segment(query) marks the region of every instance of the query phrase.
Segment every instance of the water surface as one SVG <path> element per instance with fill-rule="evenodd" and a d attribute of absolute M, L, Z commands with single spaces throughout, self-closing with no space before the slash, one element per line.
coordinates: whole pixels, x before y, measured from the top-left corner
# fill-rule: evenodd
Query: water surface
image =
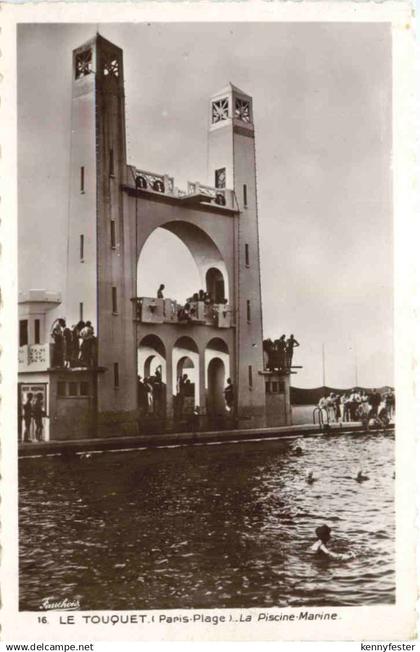
<path fill-rule="evenodd" d="M 54 457 L 22 460 L 20 466 L 20 609 L 39 610 L 42 600 L 79 600 L 82 610 L 104 609 L 225 608 L 388 604 L 394 602 L 394 438 L 389 434 L 315 436 L 296 440 L 164 448 L 94 455 L 90 459 Z M 317 526 L 325 522 L 334 529 L 330 548 L 336 551 L 354 550 L 358 557 L 348 563 L 319 559 L 308 553 Z M 355 469 L 361 465 L 370 479 L 360 484 L 354 480 Z M 309 467 L 319 479 L 312 485 L 306 484 L 305 473 Z M 305 451 L 301 458 L 292 454 L 297 442 Z"/>

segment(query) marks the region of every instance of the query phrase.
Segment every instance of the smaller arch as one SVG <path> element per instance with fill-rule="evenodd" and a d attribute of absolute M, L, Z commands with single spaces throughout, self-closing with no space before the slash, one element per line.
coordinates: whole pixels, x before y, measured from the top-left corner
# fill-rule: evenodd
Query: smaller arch
<path fill-rule="evenodd" d="M 165 346 L 162 340 L 158 336 L 150 334 L 143 337 L 138 344 L 138 348 L 145 347 L 153 349 L 163 357 L 166 357 L 166 351 Z"/>
<path fill-rule="evenodd" d="M 198 347 L 194 340 L 189 336 L 181 336 L 181 337 L 177 339 L 174 345 L 174 348 L 184 349 L 185 350 L 193 352 L 198 353 Z"/>
<path fill-rule="evenodd" d="M 208 342 L 205 348 L 207 349 L 211 349 L 219 352 L 229 354 L 229 349 L 227 344 L 222 338 L 218 337 L 214 337 Z"/>
<path fill-rule="evenodd" d="M 217 304 L 224 303 L 226 299 L 225 282 L 224 277 L 220 269 L 214 267 L 210 267 L 206 273 L 206 290 L 210 297 L 213 302 Z"/>
<path fill-rule="evenodd" d="M 176 389 L 174 400 L 174 416 L 176 420 L 184 418 L 188 414 L 192 414 L 195 406 L 199 404 L 199 364 L 198 353 L 187 349 L 174 347 L 173 369 L 174 371 L 174 385 Z"/>
<path fill-rule="evenodd" d="M 144 372 L 143 370 L 144 377 L 148 377 L 153 374 L 152 373 L 152 364 L 155 359 L 156 361 L 156 355 L 152 354 L 151 354 L 145 359 L 144 364 Z"/>
<path fill-rule="evenodd" d="M 138 344 L 137 355 L 137 368 L 138 372 L 137 387 L 137 402 L 142 416 L 153 417 L 158 417 L 164 415 L 166 410 L 165 396 L 166 394 L 165 386 L 166 382 L 166 351 L 163 341 L 156 335 L 150 334 L 143 337 Z"/>
<path fill-rule="evenodd" d="M 192 360 L 189 356 L 185 355 L 178 360 L 177 365 L 177 378 L 179 379 L 184 370 L 189 369 L 194 369 L 194 363 Z"/>
<path fill-rule="evenodd" d="M 214 357 L 209 362 L 207 370 L 208 385 L 207 398 L 207 407 L 209 415 L 214 416 L 222 416 L 226 414 L 226 403 L 224 394 L 226 374 L 225 365 L 223 361 L 220 357 Z"/>

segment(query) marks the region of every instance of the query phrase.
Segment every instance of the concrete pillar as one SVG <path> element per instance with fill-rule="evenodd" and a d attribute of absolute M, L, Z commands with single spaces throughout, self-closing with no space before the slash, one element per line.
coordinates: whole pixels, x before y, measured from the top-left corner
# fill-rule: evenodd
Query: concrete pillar
<path fill-rule="evenodd" d="M 172 421 L 173 417 L 173 354 L 173 350 L 172 346 L 166 348 L 166 417 L 168 421 Z"/>
<path fill-rule="evenodd" d="M 292 425 L 292 412 L 290 400 L 290 376 L 285 374 L 284 378 L 285 400 L 286 425 Z"/>
<path fill-rule="evenodd" d="M 205 349 L 199 351 L 199 386 L 200 414 L 206 414 L 207 410 L 205 380 L 206 376 L 205 355 Z"/>

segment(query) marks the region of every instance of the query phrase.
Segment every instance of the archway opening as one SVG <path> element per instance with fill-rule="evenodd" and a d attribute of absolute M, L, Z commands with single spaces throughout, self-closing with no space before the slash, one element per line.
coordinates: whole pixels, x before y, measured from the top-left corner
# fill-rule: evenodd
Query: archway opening
<path fill-rule="evenodd" d="M 159 296 L 177 301 L 179 305 L 184 305 L 188 299 L 194 299 L 210 289 L 212 298 L 220 303 L 229 300 L 229 284 L 227 268 L 220 251 L 214 240 L 201 228 L 192 223 L 181 220 L 175 220 L 165 223 L 154 229 L 140 246 L 138 255 L 137 276 L 137 297 L 156 298 L 160 288 Z"/>
<path fill-rule="evenodd" d="M 229 377 L 231 372 L 229 350 L 225 341 L 220 338 L 212 338 L 208 343 L 205 350 L 206 380 L 206 394 L 207 412 L 209 416 L 224 416 L 229 413 L 225 397 L 226 382 Z"/>
<path fill-rule="evenodd" d="M 192 414 L 195 407 L 199 405 L 199 359 L 198 348 L 193 339 L 187 336 L 183 336 L 176 341 L 173 350 L 173 385 L 176 389 L 174 400 L 174 417 L 179 420 L 188 415 Z"/>
<path fill-rule="evenodd" d="M 165 347 L 161 339 L 154 335 L 146 335 L 140 342 L 138 346 L 137 357 L 137 368 L 138 372 L 137 385 L 137 401 L 138 407 L 142 416 L 164 416 L 166 409 L 166 354 Z"/>
<path fill-rule="evenodd" d="M 174 300 L 183 305 L 188 297 L 190 297 L 200 289 L 200 275 L 195 261 L 189 249 L 178 236 L 164 228 L 159 227 L 153 231 L 145 243 L 140 254 L 137 269 L 137 297 L 156 297 L 158 289 L 162 283 L 164 286 L 163 295 Z"/>
<path fill-rule="evenodd" d="M 206 271 L 206 290 L 212 302 L 217 304 L 224 303 L 226 297 L 225 294 L 225 284 L 223 274 L 218 268 L 212 267 Z"/>
<path fill-rule="evenodd" d="M 222 360 L 218 357 L 213 357 L 208 366 L 207 374 L 208 378 L 207 403 L 207 409 L 209 416 L 224 416 L 226 413 L 226 404 L 224 395 L 225 381 L 225 366 Z"/>

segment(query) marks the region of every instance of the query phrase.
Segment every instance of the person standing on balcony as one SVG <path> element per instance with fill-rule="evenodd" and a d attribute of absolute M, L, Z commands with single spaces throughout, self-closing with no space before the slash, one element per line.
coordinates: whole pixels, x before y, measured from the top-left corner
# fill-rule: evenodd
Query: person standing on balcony
<path fill-rule="evenodd" d="M 157 292 L 157 298 L 162 299 L 164 298 L 164 294 L 163 292 L 165 288 L 165 286 L 164 284 L 160 284 L 160 285 Z"/>
<path fill-rule="evenodd" d="M 23 406 L 23 417 L 25 429 L 24 431 L 23 440 L 25 442 L 31 442 L 31 427 L 33 414 L 32 413 L 32 402 L 33 394 L 28 392 L 26 399 L 27 399 Z"/>
<path fill-rule="evenodd" d="M 285 338 L 285 333 L 276 341 L 276 346 L 277 368 L 280 370 L 285 368 L 287 361 L 287 344 Z"/>
<path fill-rule="evenodd" d="M 64 363 L 64 332 L 63 323 L 65 327 L 65 321 L 62 319 L 57 319 L 53 324 L 51 335 L 54 342 L 53 353 L 52 367 L 63 367 Z"/>
<path fill-rule="evenodd" d="M 63 332 L 64 344 L 64 365 L 66 368 L 70 368 L 72 363 L 73 355 L 73 346 L 72 331 L 67 326 L 64 320 Z"/>
<path fill-rule="evenodd" d="M 76 367 L 79 355 L 79 346 L 80 348 L 79 339 L 80 335 L 79 324 L 75 325 L 72 325 L 71 330 L 71 367 Z"/>
<path fill-rule="evenodd" d="M 93 362 L 93 354 L 94 334 L 94 330 L 90 321 L 87 321 L 84 327 L 81 331 L 80 336 L 82 340 L 81 349 L 81 362 L 83 366 L 92 366 Z"/>
<path fill-rule="evenodd" d="M 294 348 L 300 346 L 299 342 L 295 339 L 293 334 L 292 333 L 286 342 L 286 355 L 287 367 L 291 369 L 294 350 Z"/>

